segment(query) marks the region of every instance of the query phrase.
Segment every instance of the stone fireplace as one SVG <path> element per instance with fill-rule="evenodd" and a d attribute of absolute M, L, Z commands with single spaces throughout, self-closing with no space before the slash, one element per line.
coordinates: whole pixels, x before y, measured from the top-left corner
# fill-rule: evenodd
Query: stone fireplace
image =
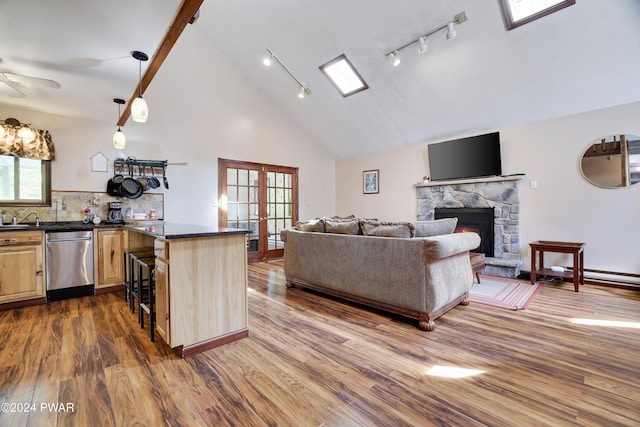
<path fill-rule="evenodd" d="M 496 177 L 434 182 L 416 185 L 417 203 L 417 220 L 431 220 L 436 218 L 435 213 L 437 207 L 439 212 L 445 212 L 449 209 L 480 208 L 491 208 L 493 212 L 493 254 L 485 251 L 486 261 L 485 273 L 506 277 L 518 277 L 522 263 L 520 258 L 519 195 L 519 181 L 523 176 L 511 176 L 509 177 Z"/>

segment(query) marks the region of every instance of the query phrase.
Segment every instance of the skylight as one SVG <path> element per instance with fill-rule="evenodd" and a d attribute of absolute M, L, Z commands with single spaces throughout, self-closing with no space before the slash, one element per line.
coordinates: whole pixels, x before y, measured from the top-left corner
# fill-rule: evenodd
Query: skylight
<path fill-rule="evenodd" d="M 502 0 L 502 4 L 505 16 L 507 27 L 509 30 L 543 17 L 574 4 L 576 0 Z"/>
<path fill-rule="evenodd" d="M 349 96 L 364 90 L 368 89 L 368 86 L 344 54 L 343 54 L 319 67 L 321 70 L 344 97 Z"/>

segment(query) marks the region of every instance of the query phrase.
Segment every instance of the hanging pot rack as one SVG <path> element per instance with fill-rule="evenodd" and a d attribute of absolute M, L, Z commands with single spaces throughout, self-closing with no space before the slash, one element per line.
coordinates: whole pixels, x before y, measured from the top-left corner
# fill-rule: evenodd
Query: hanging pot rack
<path fill-rule="evenodd" d="M 157 170 L 161 170 L 163 177 L 166 173 L 166 168 L 168 165 L 168 160 L 144 160 L 130 157 L 125 159 L 114 159 L 114 171 L 131 176 L 143 176 L 146 172 L 159 173 Z"/>

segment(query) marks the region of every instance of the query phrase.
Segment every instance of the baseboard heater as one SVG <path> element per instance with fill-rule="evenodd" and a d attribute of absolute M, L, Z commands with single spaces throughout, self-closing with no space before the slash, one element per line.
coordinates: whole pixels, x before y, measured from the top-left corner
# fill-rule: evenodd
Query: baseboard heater
<path fill-rule="evenodd" d="M 640 274 L 606 271 L 604 270 L 590 269 L 584 268 L 585 278 L 585 284 L 632 289 L 640 290 Z M 568 266 L 564 266 L 565 271 L 569 271 L 573 272 L 573 268 Z"/>

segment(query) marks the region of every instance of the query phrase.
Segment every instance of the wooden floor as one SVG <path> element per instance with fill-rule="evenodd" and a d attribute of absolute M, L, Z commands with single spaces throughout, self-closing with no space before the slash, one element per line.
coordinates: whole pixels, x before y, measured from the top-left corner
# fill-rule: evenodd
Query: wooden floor
<path fill-rule="evenodd" d="M 434 332 L 420 331 L 414 322 L 296 289 L 286 290 L 280 261 L 253 265 L 249 268 L 250 337 L 183 360 L 161 342 L 150 343 L 147 331 L 141 330 L 119 293 L 73 299 L 0 313 L 0 426 L 385 426 L 640 426 L 640 292 L 586 285 L 576 294 L 570 284 L 545 285 L 526 310 L 508 311 L 474 304 L 458 306 L 437 320 Z M 572 318 L 630 322 L 629 327 L 574 325 Z M 445 373 L 468 372 L 476 374 L 460 378 L 433 375 L 439 370 Z"/>

